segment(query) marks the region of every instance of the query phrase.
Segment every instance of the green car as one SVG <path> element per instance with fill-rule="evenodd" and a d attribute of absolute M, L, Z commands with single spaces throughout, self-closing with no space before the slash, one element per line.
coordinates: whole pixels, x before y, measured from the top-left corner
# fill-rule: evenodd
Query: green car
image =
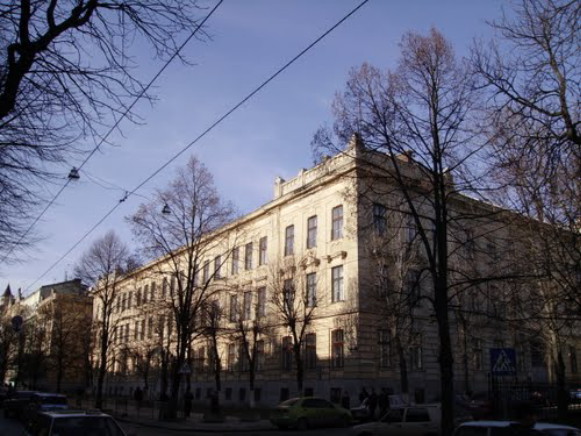
<path fill-rule="evenodd" d="M 321 398 L 308 397 L 288 399 L 277 406 L 270 416 L 270 421 L 279 428 L 295 428 L 301 430 L 317 427 L 345 427 L 351 424 L 352 419 L 351 412 L 329 401 Z"/>

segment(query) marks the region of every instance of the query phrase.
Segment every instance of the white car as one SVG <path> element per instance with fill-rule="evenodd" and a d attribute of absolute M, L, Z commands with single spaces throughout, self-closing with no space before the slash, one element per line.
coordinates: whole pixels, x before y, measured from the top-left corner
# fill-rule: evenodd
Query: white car
<path fill-rule="evenodd" d="M 481 421 L 471 421 L 460 424 L 456 429 L 453 436 L 500 436 L 505 434 L 504 430 L 511 425 L 512 421 L 499 421 L 483 420 Z M 563 424 L 543 423 L 539 422 L 535 424 L 534 429 L 549 436 L 581 436 L 581 430 L 577 428 Z"/>
<path fill-rule="evenodd" d="M 350 432 L 354 436 L 390 435 L 413 436 L 427 436 L 438 435 L 440 431 L 441 412 L 441 408 L 439 404 L 423 404 L 390 409 L 379 421 L 353 426 Z"/>

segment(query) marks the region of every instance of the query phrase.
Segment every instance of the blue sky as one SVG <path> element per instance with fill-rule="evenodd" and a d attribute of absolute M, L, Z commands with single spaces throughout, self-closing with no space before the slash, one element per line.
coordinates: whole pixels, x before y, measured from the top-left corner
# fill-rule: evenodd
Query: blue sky
<path fill-rule="evenodd" d="M 68 187 L 34 229 L 45 239 L 26 254 L 26 261 L 15 265 L 0 265 L 0 288 L 9 283 L 14 291 L 21 286 L 26 294 L 43 285 L 72 278 L 72 266 L 92 242 L 113 228 L 129 246 L 135 246 L 124 218 L 132 214 L 153 188 L 165 186 L 178 166 L 182 166 L 194 152 L 214 174 L 216 184 L 223 197 L 234 202 L 242 213 L 246 213 L 271 200 L 275 177 L 292 178 L 302 169 L 312 166 L 310 143 L 316 128 L 330 121 L 330 104 L 336 91 L 342 90 L 350 68 L 367 61 L 381 68 L 395 67 L 399 53 L 398 44 L 403 33 L 410 30 L 425 33 L 434 25 L 450 40 L 459 56 L 466 55 L 474 38 L 490 38 L 491 30 L 485 22 L 499 17 L 502 6 L 508 7 L 508 2 L 499 0 L 371 0 L 353 16 L 138 192 L 143 197 L 131 196 L 109 218 L 53 269 L 40 278 L 54 262 L 62 256 L 124 196 L 124 189 L 131 190 L 213 123 L 217 119 L 358 4 L 360 0 L 226 0 L 207 23 L 211 41 L 191 41 L 183 52 L 194 65 L 172 64 L 157 82 L 154 91 L 158 99 L 153 106 L 143 101 L 136 109 L 143 121 L 141 125 L 122 124 L 123 135 L 111 138 L 117 145 L 106 147 L 92 158 L 81 172 L 81 179 Z M 147 82 L 160 68 L 144 45 L 135 58 L 143 65 L 138 74 Z M 63 170 L 63 184 L 70 167 L 79 162 L 71 160 Z M 205 1 L 206 5 L 213 6 L 215 1 Z"/>

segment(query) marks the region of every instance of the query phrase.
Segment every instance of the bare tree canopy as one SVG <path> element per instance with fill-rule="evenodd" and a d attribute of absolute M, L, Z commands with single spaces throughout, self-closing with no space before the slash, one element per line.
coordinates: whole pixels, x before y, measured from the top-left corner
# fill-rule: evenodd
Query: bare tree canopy
<path fill-rule="evenodd" d="M 348 153 L 352 153 L 370 168 L 365 193 L 358 193 L 371 199 L 378 198 L 395 211 L 408 215 L 410 228 L 414 228 L 426 263 L 423 268 L 430 281 L 432 292 L 421 297 L 430 301 L 438 325 L 440 374 L 442 402 L 442 434 L 450 434 L 453 419 L 454 365 L 449 322 L 451 272 L 449 266 L 449 238 L 454 222 L 460 220 L 449 207 L 454 195 L 470 187 L 478 173 L 473 167 L 471 158 L 482 149 L 474 129 L 473 105 L 475 92 L 467 62 L 457 59 L 450 44 L 438 30 L 432 28 L 427 35 L 410 32 L 404 35 L 400 43 L 401 55 L 397 69 L 384 72 L 367 63 L 351 71 L 344 91 L 336 96 L 333 105 L 334 119 L 333 132 L 320 130 L 315 137 L 313 146 L 325 148 L 333 145 L 335 136 L 343 144 L 353 137 L 357 138 Z"/>
<path fill-rule="evenodd" d="M 574 153 L 579 157 L 581 138 L 579 131 L 581 108 L 580 96 L 581 86 L 581 60 L 580 49 L 581 5 L 578 1 L 562 0 L 520 0 L 514 3 L 514 13 L 511 17 L 504 15 L 501 20 L 491 24 L 499 32 L 499 39 L 486 46 L 480 45 L 473 50 L 473 63 L 482 85 L 491 93 L 491 101 L 496 110 L 495 115 L 499 123 L 507 122 L 511 126 L 525 124 L 526 128 L 514 133 L 529 141 L 529 150 L 545 154 L 556 162 L 566 158 L 567 154 Z M 551 143 L 550 148 L 541 149 L 537 140 Z"/>
<path fill-rule="evenodd" d="M 119 286 L 118 285 L 124 274 L 134 263 L 131 259 L 128 248 L 113 231 L 109 232 L 94 242 L 81 257 L 75 268 L 75 274 L 86 284 L 94 286 L 94 314 L 93 325 L 99 357 L 95 403 L 97 408 L 102 406 L 103 384 L 108 368 L 111 337 L 115 327 L 116 321 L 112 319 L 113 310 L 118 301 Z"/>
<path fill-rule="evenodd" d="M 235 241 L 230 240 L 229 234 L 214 232 L 234 219 L 234 207 L 220 197 L 213 180 L 213 176 L 199 160 L 193 156 L 184 168 L 179 169 L 175 178 L 166 189 L 159 190 L 150 202 L 141 205 L 135 214 L 128 219 L 134 234 L 141 243 L 145 253 L 152 259 L 160 259 L 156 265 L 157 273 L 171 281 L 169 289 L 169 311 L 175 326 L 177 339 L 166 352 L 174 357 L 171 372 L 171 401 L 177 403 L 182 376 L 179 371 L 188 361 L 188 353 L 195 335 L 201 334 L 204 326 L 200 325 L 199 319 L 209 298 L 217 291 L 212 285 L 214 277 L 219 277 L 221 268 L 229 257 Z M 214 271 L 210 273 L 210 263 L 213 259 Z"/>
<path fill-rule="evenodd" d="M 43 197 L 40 183 L 50 179 L 56 164 L 62 164 L 71 153 L 82 151 L 82 139 L 91 135 L 98 143 L 105 127 L 113 126 L 129 108 L 131 101 L 143 92 L 144 86 L 135 71 L 136 63 L 132 49 L 145 39 L 150 45 L 153 56 L 161 59 L 168 58 L 176 52 L 181 34 L 196 28 L 197 2 L 173 0 L 114 0 L 105 2 L 96 0 L 6 0 L 0 6 L 0 197 L 3 206 L 0 215 L 0 239 L 2 246 L 22 242 L 19 238 L 30 217 L 31 210 Z"/>

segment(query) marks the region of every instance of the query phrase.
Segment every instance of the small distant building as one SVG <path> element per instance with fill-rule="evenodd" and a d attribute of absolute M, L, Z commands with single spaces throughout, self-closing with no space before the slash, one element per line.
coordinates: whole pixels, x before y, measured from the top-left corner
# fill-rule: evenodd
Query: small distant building
<path fill-rule="evenodd" d="M 5 289 L 0 306 L 0 315 L 2 319 L 2 336 L 4 343 L 1 353 L 0 362 L 5 362 L 5 369 L 0 368 L 0 376 L 6 382 L 32 388 L 56 391 L 74 391 L 80 387 L 84 388 L 90 379 L 90 371 L 89 354 L 92 306 L 92 300 L 80 279 L 45 285 L 23 298 L 20 292 L 17 298 L 13 296 L 9 286 Z M 22 317 L 23 324 L 19 332 L 15 332 L 11 320 L 16 316 Z"/>

